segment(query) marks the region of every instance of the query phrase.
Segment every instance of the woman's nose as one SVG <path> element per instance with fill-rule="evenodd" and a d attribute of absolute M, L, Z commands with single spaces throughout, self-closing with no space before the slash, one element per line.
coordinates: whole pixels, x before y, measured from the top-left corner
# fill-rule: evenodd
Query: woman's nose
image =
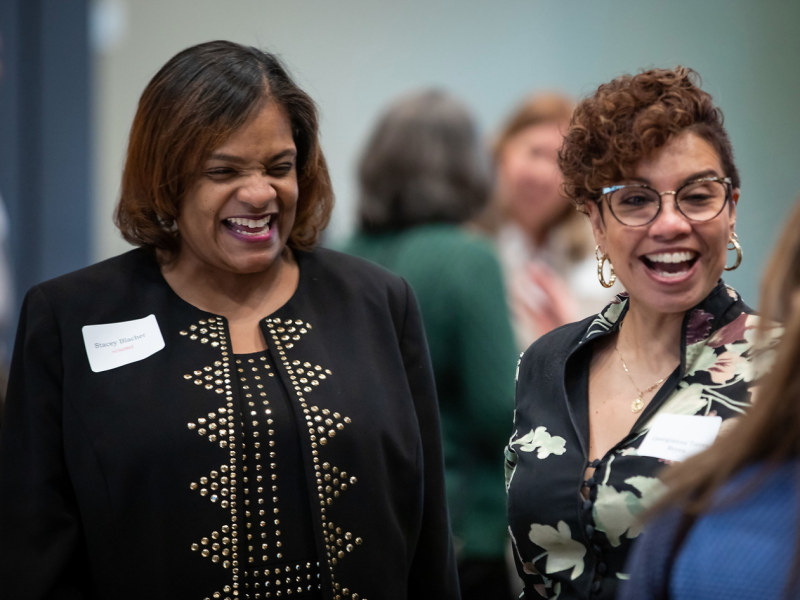
<path fill-rule="evenodd" d="M 685 216 L 678 210 L 674 199 L 674 195 L 671 194 L 666 196 L 662 197 L 662 204 L 660 213 L 654 221 L 650 224 L 649 232 L 651 236 L 667 239 L 671 239 L 687 234 L 691 232 L 691 224 Z"/>
<path fill-rule="evenodd" d="M 249 177 L 239 189 L 237 195 L 237 199 L 241 201 L 256 207 L 263 207 L 276 198 L 277 194 L 275 188 L 272 184 L 271 179 L 262 173 L 254 173 Z"/>

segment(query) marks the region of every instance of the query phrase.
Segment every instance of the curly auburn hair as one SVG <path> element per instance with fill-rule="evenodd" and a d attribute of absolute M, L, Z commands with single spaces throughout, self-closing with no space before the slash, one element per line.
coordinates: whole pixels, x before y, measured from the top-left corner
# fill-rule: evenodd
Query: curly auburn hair
<path fill-rule="evenodd" d="M 734 189 L 740 187 L 739 175 L 733 160 L 733 152 L 728 135 L 723 126 L 723 113 L 713 104 L 711 96 L 699 88 L 700 76 L 692 69 L 679 66 L 674 69 L 653 69 L 634 75 L 624 75 L 600 86 L 594 94 L 579 103 L 574 113 L 559 156 L 559 163 L 564 179 L 564 192 L 580 209 L 590 200 L 600 200 L 602 188 L 631 177 L 636 164 L 680 134 L 691 131 L 707 141 L 717 151 L 725 176 L 731 178 Z"/>
<path fill-rule="evenodd" d="M 319 143 L 317 109 L 312 99 L 296 85 L 275 55 L 227 41 L 214 41 L 187 48 L 170 59 L 151 80 L 142 94 L 131 130 L 119 201 L 114 220 L 125 239 L 132 244 L 159 251 L 159 258 L 168 261 L 175 257 L 180 247 L 180 235 L 175 226 L 185 195 L 197 179 L 201 165 L 208 155 L 251 118 L 268 102 L 274 102 L 284 110 L 290 121 L 293 139 L 297 149 L 298 205 L 295 220 L 287 245 L 293 249 L 307 250 L 315 245 L 329 220 L 334 200 L 328 169 Z"/>

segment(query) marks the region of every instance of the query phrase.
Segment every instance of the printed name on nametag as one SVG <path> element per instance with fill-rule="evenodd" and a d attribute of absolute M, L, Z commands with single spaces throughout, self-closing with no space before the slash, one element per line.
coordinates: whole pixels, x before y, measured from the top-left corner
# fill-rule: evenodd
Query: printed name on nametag
<path fill-rule="evenodd" d="M 718 416 L 693 416 L 669 414 L 657 414 L 653 420 L 650 429 L 638 450 L 638 455 L 649 456 L 672 461 L 682 461 L 708 448 L 716 438 L 722 422 L 722 418 Z"/>
<path fill-rule="evenodd" d="M 97 325 L 87 325 L 82 328 L 83 337 L 90 365 L 93 372 L 102 372 L 145 359 L 164 348 L 165 344 L 155 316 L 151 314 L 145 318 L 122 322 Z"/>

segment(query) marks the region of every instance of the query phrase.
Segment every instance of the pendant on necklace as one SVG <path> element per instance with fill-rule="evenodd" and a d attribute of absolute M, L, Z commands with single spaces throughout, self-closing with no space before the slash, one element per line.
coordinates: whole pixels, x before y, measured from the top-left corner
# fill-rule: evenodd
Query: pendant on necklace
<path fill-rule="evenodd" d="M 643 409 L 644 405 L 642 394 L 640 394 L 631 404 L 631 409 L 632 413 L 638 413 Z"/>

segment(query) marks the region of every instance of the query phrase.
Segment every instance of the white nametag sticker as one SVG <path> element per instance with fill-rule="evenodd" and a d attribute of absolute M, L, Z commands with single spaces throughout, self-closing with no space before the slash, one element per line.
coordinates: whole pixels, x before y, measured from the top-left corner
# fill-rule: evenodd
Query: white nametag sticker
<path fill-rule="evenodd" d="M 718 416 L 693 416 L 669 414 L 658 414 L 653 420 L 650 429 L 638 450 L 638 455 L 649 456 L 672 461 L 681 461 L 708 448 L 716 438 L 722 422 L 722 418 Z"/>
<path fill-rule="evenodd" d="M 102 372 L 145 359 L 164 348 L 165 344 L 155 316 L 152 314 L 144 318 L 130 321 L 97 325 L 87 325 L 82 328 L 83 337 L 90 365 L 93 372 Z"/>

